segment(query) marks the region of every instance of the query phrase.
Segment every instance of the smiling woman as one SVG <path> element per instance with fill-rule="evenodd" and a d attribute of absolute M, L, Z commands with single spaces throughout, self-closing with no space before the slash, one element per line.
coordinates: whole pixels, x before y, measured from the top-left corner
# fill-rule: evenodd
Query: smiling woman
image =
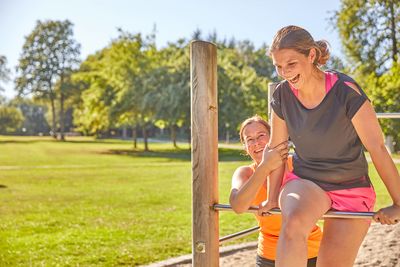
<path fill-rule="evenodd" d="M 329 210 L 360 212 L 374 210 L 375 193 L 368 174 L 368 165 L 363 152 L 363 146 L 368 150 L 374 163 L 392 198 L 393 204 L 377 212 L 373 219 L 384 224 L 395 224 L 400 217 L 400 176 L 384 145 L 382 132 L 371 104 L 367 96 L 352 78 L 336 71 L 323 71 L 319 67 L 325 63 L 330 55 L 326 41 L 315 41 L 308 31 L 298 26 L 288 26 L 279 30 L 274 37 L 269 52 L 278 73 L 284 80 L 278 86 L 272 97 L 272 131 L 269 146 L 274 146 L 290 138 L 296 147 L 293 159 L 293 171 L 283 176 L 284 166 L 277 167 L 270 175 L 268 198 L 259 210 L 265 212 L 279 204 L 282 211 L 282 231 L 278 241 L 277 258 L 277 266 L 305 266 L 307 259 L 307 247 L 304 241 L 317 220 Z M 324 235 L 318 255 L 318 265 L 334 266 L 352 266 L 362 241 L 370 225 L 369 221 L 357 219 L 343 220 L 330 218 L 324 222 Z M 290 258 L 286 254 L 287 250 L 291 252 Z"/>
<path fill-rule="evenodd" d="M 237 168 L 232 177 L 232 187 L 230 197 L 230 203 L 234 212 L 241 213 L 249 209 L 251 205 L 259 205 L 267 198 L 267 177 L 271 171 L 280 166 L 288 158 L 288 143 L 284 142 L 271 149 L 267 146 L 270 136 L 271 129 L 268 123 L 263 119 L 256 115 L 244 121 L 241 126 L 240 131 L 240 139 L 246 152 L 254 162 L 250 165 Z M 272 215 L 257 213 L 256 218 L 260 227 L 260 231 L 258 241 L 258 245 L 256 266 L 261 267 L 274 266 L 275 262 L 276 252 L 281 223 L 281 217 L 278 215 Z M 308 239 L 308 250 L 309 266 L 315 266 L 319 245 L 322 234 L 319 228 L 315 225 L 310 231 Z"/>

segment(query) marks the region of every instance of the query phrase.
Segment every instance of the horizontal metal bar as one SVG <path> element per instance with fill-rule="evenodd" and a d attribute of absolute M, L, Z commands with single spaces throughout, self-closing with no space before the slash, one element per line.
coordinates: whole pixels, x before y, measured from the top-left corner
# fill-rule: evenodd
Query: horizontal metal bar
<path fill-rule="evenodd" d="M 400 118 L 400 113 L 376 113 L 378 119 L 379 118 Z"/>
<path fill-rule="evenodd" d="M 332 211 L 328 211 L 327 213 L 323 215 L 323 218 L 337 218 L 356 219 L 372 219 L 374 212 L 354 212 Z M 213 206 L 215 210 L 224 211 L 233 211 L 233 210 L 230 205 L 224 204 L 214 204 L 214 206 Z M 247 211 L 247 213 L 257 213 L 258 209 L 257 207 L 251 206 Z M 268 211 L 268 212 L 275 215 L 277 214 L 281 214 L 281 213 L 280 209 L 275 208 Z"/>
<path fill-rule="evenodd" d="M 260 227 L 259 226 L 255 226 L 255 227 L 250 228 L 236 233 L 225 236 L 219 239 L 219 244 L 221 244 L 225 242 L 234 240 L 251 234 L 259 231 Z"/>

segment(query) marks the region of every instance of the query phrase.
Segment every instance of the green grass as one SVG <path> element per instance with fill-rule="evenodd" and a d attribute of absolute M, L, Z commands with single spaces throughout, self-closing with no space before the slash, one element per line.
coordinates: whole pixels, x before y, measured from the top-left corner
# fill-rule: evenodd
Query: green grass
<path fill-rule="evenodd" d="M 0 266 L 134 266 L 153 262 L 184 254 L 191 253 L 191 175 L 190 154 L 187 145 L 180 145 L 181 149 L 175 150 L 168 144 L 150 144 L 151 152 L 133 151 L 131 142 L 114 140 L 95 141 L 89 138 L 73 138 L 66 142 L 56 142 L 48 138 L 10 137 L 0 137 Z M 220 150 L 219 177 L 220 203 L 227 203 L 232 172 L 239 166 L 250 162 L 237 150 L 224 148 Z M 240 216 L 230 213 L 220 212 L 220 232 L 221 236 L 235 232 L 256 225 L 254 218 L 250 214 Z M 385 189 L 372 170 L 372 177 L 379 196 L 378 207 L 390 202 Z M 237 242 L 256 240 L 255 234 Z"/>

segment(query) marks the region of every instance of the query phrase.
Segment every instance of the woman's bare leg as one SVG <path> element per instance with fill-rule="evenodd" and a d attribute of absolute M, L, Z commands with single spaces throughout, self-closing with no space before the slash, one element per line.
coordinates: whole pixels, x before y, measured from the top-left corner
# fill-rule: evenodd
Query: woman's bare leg
<path fill-rule="evenodd" d="M 312 229 L 317 221 L 331 206 L 331 201 L 325 191 L 311 181 L 301 179 L 293 180 L 287 183 L 281 193 L 280 198 L 280 204 L 282 212 L 282 227 L 278 243 L 276 263 L 276 267 L 299 267 L 307 265 L 307 239 Z"/>
<path fill-rule="evenodd" d="M 370 223 L 365 219 L 325 219 L 323 235 L 317 261 L 317 266 L 322 267 L 334 266 L 337 267 L 352 267 L 358 252 L 358 250 L 368 230 Z"/>

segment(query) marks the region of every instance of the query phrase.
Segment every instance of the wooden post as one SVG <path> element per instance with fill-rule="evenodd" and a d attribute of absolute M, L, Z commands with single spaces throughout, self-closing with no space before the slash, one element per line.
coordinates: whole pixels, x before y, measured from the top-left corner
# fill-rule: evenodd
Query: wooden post
<path fill-rule="evenodd" d="M 279 84 L 277 83 L 269 83 L 268 86 L 268 120 L 271 125 L 271 117 L 272 111 L 271 104 L 272 96 L 275 90 L 277 85 Z"/>
<path fill-rule="evenodd" d="M 218 120 L 217 83 L 217 50 L 215 45 L 211 43 L 200 41 L 193 41 L 190 45 L 191 75 L 191 120 L 192 148 L 192 253 L 193 257 L 192 261 L 194 267 L 212 267 L 219 266 L 219 230 L 218 211 L 213 209 L 213 205 L 218 203 Z"/>

